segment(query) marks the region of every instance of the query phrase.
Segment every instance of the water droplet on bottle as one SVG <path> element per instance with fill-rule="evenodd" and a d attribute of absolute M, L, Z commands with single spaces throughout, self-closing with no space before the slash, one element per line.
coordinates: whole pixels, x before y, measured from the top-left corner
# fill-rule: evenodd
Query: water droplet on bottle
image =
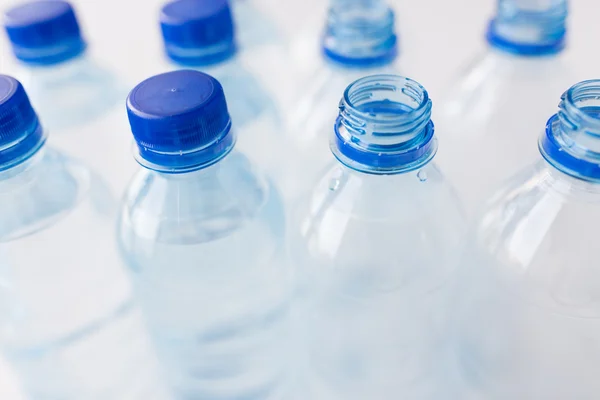
<path fill-rule="evenodd" d="M 421 182 L 424 182 L 428 179 L 426 171 L 422 170 L 420 170 L 417 175 L 417 176 Z"/>
<path fill-rule="evenodd" d="M 337 178 L 331 178 L 329 182 L 329 189 L 332 191 L 334 191 L 338 189 L 340 185 L 340 180 Z"/>

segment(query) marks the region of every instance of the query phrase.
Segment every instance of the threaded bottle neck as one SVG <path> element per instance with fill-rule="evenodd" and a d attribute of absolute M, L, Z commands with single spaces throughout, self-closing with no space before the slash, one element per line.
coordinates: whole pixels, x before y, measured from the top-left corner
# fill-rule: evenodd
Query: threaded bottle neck
<path fill-rule="evenodd" d="M 437 144 L 434 138 L 434 127 L 431 120 L 432 104 L 427 92 L 419 83 L 408 78 L 392 75 L 375 75 L 360 79 L 348 87 L 340 103 L 340 111 L 336 123 L 331 148 L 336 158 L 349 167 L 364 172 L 382 174 L 399 173 L 417 169 L 431 160 L 437 149 Z"/>
<path fill-rule="evenodd" d="M 383 0 L 333 0 L 329 10 L 326 28 L 323 39 L 323 50 L 325 55 L 329 60 L 347 67 L 368 67 L 384 65 L 393 61 L 397 55 L 397 37 L 395 33 L 395 17 L 393 12 Z"/>
<path fill-rule="evenodd" d="M 488 42 L 494 47 L 516 54 L 526 56 L 536 56 L 554 54 L 560 52 L 566 45 L 566 21 L 568 14 L 567 0 L 498 0 L 496 16 L 491 20 L 487 35 Z"/>
<path fill-rule="evenodd" d="M 558 169 L 570 175 L 586 180 L 600 181 L 600 80 L 592 80 L 579 83 L 573 86 L 562 96 L 558 113 L 549 120 L 545 131 L 540 140 L 540 150 L 545 159 Z"/>
<path fill-rule="evenodd" d="M 194 70 L 178 70 L 154 76 L 138 84 L 130 93 L 127 100 L 127 110 L 131 128 L 138 150 L 135 158 L 144 167 L 166 173 L 185 173 L 210 166 L 225 157 L 235 146 L 235 138 L 224 92 L 221 85 L 215 78 Z"/>
<path fill-rule="evenodd" d="M 33 109 L 26 92 L 20 82 L 10 76 L 0 75 L 0 171 L 11 168 L 23 162 L 34 155 L 45 144 L 45 134 L 39 122 L 37 115 Z"/>

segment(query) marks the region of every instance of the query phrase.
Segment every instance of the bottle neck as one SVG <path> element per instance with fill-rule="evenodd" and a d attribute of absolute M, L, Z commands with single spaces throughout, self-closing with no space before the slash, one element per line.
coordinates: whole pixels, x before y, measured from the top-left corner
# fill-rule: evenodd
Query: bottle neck
<path fill-rule="evenodd" d="M 19 182 L 29 181 L 34 174 L 37 168 L 46 154 L 45 146 L 42 146 L 32 155 L 18 164 L 15 164 L 8 168 L 1 170 L 0 171 L 0 191 L 4 190 L 8 187 L 10 187 L 21 184 Z"/>
<path fill-rule="evenodd" d="M 600 81 L 584 81 L 574 86 L 562 96 L 562 100 L 559 107 L 559 112 L 548 120 L 545 132 L 540 139 L 539 145 L 542 156 L 553 166 L 560 171 L 566 174 L 582 180 L 600 183 Z"/>
<path fill-rule="evenodd" d="M 46 140 L 45 132 L 36 117 L 30 131 L 26 132 L 16 141 L 0 149 L 0 174 L 7 170 L 7 177 L 14 173 L 13 171 L 19 171 L 22 165 L 27 165 L 30 160 L 43 148 Z"/>
<path fill-rule="evenodd" d="M 204 181 L 208 182 L 214 179 L 220 169 L 220 162 L 217 162 L 203 168 L 191 170 L 184 172 L 179 173 L 175 173 L 159 171 L 152 171 L 155 173 L 162 179 L 167 181 L 176 183 L 177 182 L 193 181 L 197 183 L 200 183 Z M 220 161 L 224 162 L 225 160 L 230 154 L 226 155 L 228 156 L 223 157 Z"/>
<path fill-rule="evenodd" d="M 550 189 L 554 192 L 562 196 L 569 197 L 573 197 L 583 201 L 600 202 L 600 186 L 597 182 L 591 181 L 583 180 L 570 174 L 565 173 L 551 165 L 545 164 L 540 169 L 540 184 Z"/>
<path fill-rule="evenodd" d="M 434 136 L 434 126 L 431 120 L 432 103 L 425 89 L 418 83 L 409 79 L 393 75 L 375 75 L 358 80 L 348 87 L 340 104 L 340 111 L 337 119 L 331 144 L 331 149 L 335 157 L 346 166 L 364 172 L 375 174 L 395 174 L 415 170 L 429 162 L 434 156 L 437 150 L 437 142 Z"/>
<path fill-rule="evenodd" d="M 234 60 L 236 55 L 239 50 L 235 42 L 231 42 L 224 45 L 219 45 L 214 47 L 185 49 L 177 49 L 169 48 L 167 51 L 167 56 L 171 62 L 181 67 L 196 68 L 216 67 L 225 64 Z"/>
<path fill-rule="evenodd" d="M 31 73 L 37 76 L 49 76 L 54 77 L 59 76 L 71 76 L 78 73 L 82 70 L 90 69 L 90 60 L 84 52 L 78 56 L 58 63 L 46 65 L 39 65 L 22 63 L 22 67 Z"/>
<path fill-rule="evenodd" d="M 145 168 L 165 174 L 177 175 L 178 174 L 186 174 L 209 168 L 227 156 L 234 148 L 237 138 L 234 131 L 229 123 L 224 133 L 211 143 L 205 146 L 183 152 L 183 151 L 174 152 L 160 151 L 147 147 L 142 143 L 136 143 L 135 159 L 138 163 Z"/>
<path fill-rule="evenodd" d="M 393 11 L 387 5 L 384 0 L 333 0 L 330 7 L 322 45 L 325 57 L 336 64 L 351 68 L 361 68 L 387 65 L 394 61 L 398 52 L 398 41 L 395 32 L 395 17 Z"/>
<path fill-rule="evenodd" d="M 522 56 L 541 56 L 555 54 L 563 50 L 566 44 L 566 21 L 568 13 L 567 0 L 498 0 L 497 7 L 497 14 L 490 22 L 487 34 L 487 39 L 491 46 L 504 51 Z"/>

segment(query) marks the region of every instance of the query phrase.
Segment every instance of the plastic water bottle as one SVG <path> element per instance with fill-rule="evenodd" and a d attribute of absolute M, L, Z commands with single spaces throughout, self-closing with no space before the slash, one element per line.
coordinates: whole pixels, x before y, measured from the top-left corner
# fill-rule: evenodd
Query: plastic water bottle
<path fill-rule="evenodd" d="M 18 372 L 25 391 L 33 399 L 161 399 L 156 365 L 145 332 L 141 316 L 132 302 L 131 288 L 120 260 L 114 234 L 113 216 L 117 205 L 100 179 L 82 164 L 44 145 L 46 136 L 21 84 L 13 78 L 0 74 L 0 349 Z"/>
<path fill-rule="evenodd" d="M 322 132 L 328 131 L 335 119 L 340 95 L 350 83 L 366 75 L 395 72 L 394 64 L 398 50 L 394 13 L 384 0 L 331 0 L 321 48 L 322 53 L 312 68 L 299 79 L 296 91 L 296 104 L 292 107 L 288 117 L 289 140 L 293 143 L 293 149 L 297 163 L 293 180 L 296 184 L 292 196 L 302 193 L 325 166 L 329 157 L 326 144 L 328 139 Z"/>
<path fill-rule="evenodd" d="M 142 166 L 132 182 L 121 210 L 119 236 L 122 253 L 134 274 L 138 295 L 171 384 L 180 399 L 280 399 L 286 377 L 288 293 L 288 270 L 283 262 L 284 213 L 278 193 L 272 184 L 252 167 L 246 156 L 233 150 L 236 140 L 222 87 L 216 79 L 194 70 L 180 70 L 151 77 L 134 88 L 128 97 L 127 106 L 132 131 L 138 146 L 137 160 Z"/>
<path fill-rule="evenodd" d="M 162 8 L 160 20 L 166 53 L 172 63 L 169 69 L 186 67 L 200 70 L 213 76 L 221 83 L 229 100 L 228 104 L 232 118 L 240 132 L 240 148 L 259 166 L 270 173 L 276 178 L 281 178 L 279 173 L 282 162 L 278 149 L 282 147 L 283 135 L 276 102 L 270 95 L 282 89 L 275 73 L 263 75 L 263 79 L 253 71 L 264 69 L 270 70 L 264 65 L 272 62 L 276 65 L 282 58 L 280 54 L 268 52 L 273 48 L 262 51 L 255 48 L 249 51 L 251 44 L 244 41 L 238 42 L 235 26 L 228 0 L 177 0 L 167 4 Z M 271 93 L 265 84 L 268 81 L 276 84 Z M 279 68 L 279 75 L 285 69 Z M 256 61 L 260 62 L 256 69 Z"/>
<path fill-rule="evenodd" d="M 48 130 L 54 132 L 49 138 L 51 145 L 74 156 L 85 158 L 87 164 L 102 175 L 108 181 L 115 196 L 120 196 L 135 166 L 130 157 L 130 138 L 122 134 L 127 124 L 122 112 L 117 113 L 116 105 L 122 102 L 126 95 L 115 75 L 97 64 L 94 60 L 87 56 L 87 44 L 83 37 L 73 8 L 68 2 L 60 0 L 41 0 L 22 3 L 4 12 L 4 26 L 19 66 L 15 74 L 21 80 L 40 116 L 41 121 Z"/>
<path fill-rule="evenodd" d="M 476 59 L 462 75 L 453 80 L 456 84 L 449 89 L 436 122 L 442 133 L 440 137 L 442 144 L 439 156 L 439 163 L 463 199 L 469 216 L 473 216 L 480 203 L 501 183 L 523 167 L 535 160 L 537 152 L 534 135 L 556 106 L 552 99 L 558 96 L 573 82 L 572 73 L 561 57 L 566 41 L 567 0 L 498 0 L 497 13 L 490 23 L 487 33 L 488 47 L 484 54 Z"/>
<path fill-rule="evenodd" d="M 233 13 L 239 33 L 239 38 L 243 40 L 241 44 L 245 47 L 253 48 L 280 42 L 282 34 L 273 21 L 258 8 L 253 0 L 230 0 Z"/>
<path fill-rule="evenodd" d="M 460 369 L 470 390 L 484 399 L 596 399 L 600 390 L 600 383 L 596 378 L 600 357 L 600 284 L 596 242 L 594 236 L 596 222 L 600 221 L 600 80 L 577 83 L 563 95 L 559 110 L 548 122 L 540 138 L 538 161 L 515 176 L 494 196 L 474 227 L 457 292 L 460 302 L 453 315 L 457 325 L 456 348 Z"/>
<path fill-rule="evenodd" d="M 292 257 L 298 268 L 304 330 L 300 334 L 308 343 L 307 387 L 313 390 L 303 398 L 320 399 L 445 399 L 443 361 L 447 336 L 444 320 L 447 313 L 445 287 L 455 270 L 465 225 L 461 207 L 451 188 L 432 161 L 437 149 L 431 117 L 432 104 L 427 92 L 420 84 L 410 79 L 392 75 L 376 75 L 353 82 L 345 92 L 333 132 L 321 132 L 331 137 L 331 150 L 336 159 L 300 206 L 295 223 L 295 235 L 290 238 Z"/>

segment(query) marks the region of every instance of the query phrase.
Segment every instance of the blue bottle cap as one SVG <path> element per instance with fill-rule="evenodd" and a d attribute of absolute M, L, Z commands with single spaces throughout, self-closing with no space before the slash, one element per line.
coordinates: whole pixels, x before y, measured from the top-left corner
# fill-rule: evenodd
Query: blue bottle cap
<path fill-rule="evenodd" d="M 10 76 L 0 75 L 0 170 L 7 169 L 22 162 L 30 157 L 40 149 L 45 140 L 41 126 L 24 89 L 20 82 Z"/>
<path fill-rule="evenodd" d="M 515 54 L 525 56 L 540 56 L 554 54 L 560 52 L 566 46 L 566 21 L 568 14 L 568 7 L 567 0 L 498 0 L 496 16 L 490 22 L 487 33 L 487 39 L 491 46 Z"/>
<path fill-rule="evenodd" d="M 194 66 L 203 66 L 222 62 L 235 54 L 236 49 L 233 19 L 228 0 L 178 0 L 167 4 L 162 8 L 160 20 L 166 53 L 172 60 L 180 64 Z"/>
<path fill-rule="evenodd" d="M 329 10 L 327 23 L 322 43 L 324 55 L 330 60 L 345 67 L 364 68 L 381 66 L 393 62 L 398 53 L 398 42 L 395 30 L 395 18 L 394 13 L 384 0 L 334 0 Z"/>
<path fill-rule="evenodd" d="M 12 46 L 13 52 L 18 59 L 28 64 L 47 65 L 59 63 L 73 58 L 81 54 L 85 49 L 86 45 L 81 35 L 80 29 L 73 8 L 68 2 L 60 0 L 45 0 L 25 3 L 10 9 L 4 14 L 4 25 Z"/>
<path fill-rule="evenodd" d="M 215 163 L 231 151 L 235 142 L 235 137 L 231 129 L 231 122 L 222 86 L 216 79 L 206 74 L 192 70 L 180 70 L 154 76 L 137 85 L 130 93 L 127 100 L 127 108 L 131 129 L 139 150 L 137 157 L 138 162 L 145 167 L 163 172 L 179 173 L 202 168 Z"/>
<path fill-rule="evenodd" d="M 437 141 L 434 135 L 434 126 L 431 120 L 432 102 L 425 88 L 415 81 L 404 77 L 393 75 L 375 75 L 361 78 L 350 85 L 346 90 L 339 106 L 340 110 L 335 126 L 331 142 L 331 149 L 335 157 L 345 165 L 358 171 L 375 174 L 392 174 L 408 172 L 419 168 L 431 161 L 437 150 Z"/>

